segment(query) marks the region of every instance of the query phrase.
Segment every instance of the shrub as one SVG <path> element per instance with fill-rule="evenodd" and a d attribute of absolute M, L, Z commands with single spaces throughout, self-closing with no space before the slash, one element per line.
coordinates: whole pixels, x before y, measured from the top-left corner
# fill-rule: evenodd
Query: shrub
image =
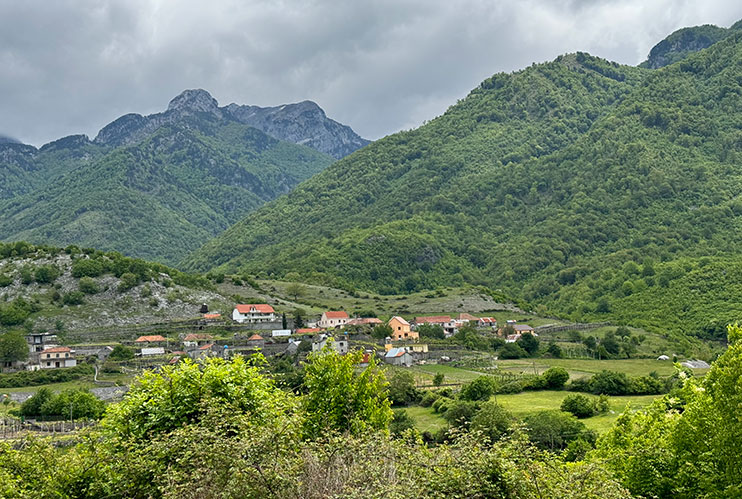
<path fill-rule="evenodd" d="M 62 295 L 62 302 L 67 305 L 73 305 L 71 306 L 79 305 L 84 303 L 84 294 L 79 291 L 73 291 Z"/>
<path fill-rule="evenodd" d="M 97 277 L 103 273 L 103 264 L 98 260 L 83 258 L 75 260 L 72 265 L 71 272 L 72 276 L 77 278 L 86 277 Z"/>
<path fill-rule="evenodd" d="M 607 413 L 610 409 L 609 400 L 608 396 L 604 395 L 600 395 L 595 399 L 593 400 L 594 408 L 594 412 L 597 414 Z"/>
<path fill-rule="evenodd" d="M 400 435 L 405 431 L 414 428 L 414 422 L 405 409 L 395 409 L 393 415 L 391 422 L 389 426 L 390 433 L 393 435 Z"/>
<path fill-rule="evenodd" d="M 24 266 L 21 270 L 20 272 L 21 280 L 22 284 L 27 285 L 33 283 L 34 278 L 32 269 L 28 266 Z"/>
<path fill-rule="evenodd" d="M 500 350 L 499 354 L 500 358 L 505 359 L 519 359 L 517 358 L 527 357 L 527 352 L 522 348 L 518 345 L 514 343 L 508 343 Z"/>
<path fill-rule="evenodd" d="M 116 345 L 111 353 L 108 358 L 112 360 L 126 360 L 133 359 L 134 355 L 133 351 L 129 348 L 123 345 Z"/>
<path fill-rule="evenodd" d="M 42 413 L 41 409 L 43 405 L 54 397 L 52 390 L 46 387 L 42 387 L 32 396 L 21 404 L 20 412 L 25 417 L 39 417 Z"/>
<path fill-rule="evenodd" d="M 444 379 L 444 374 L 442 373 L 436 373 L 434 376 L 432 381 L 434 386 L 439 386 L 443 383 Z"/>
<path fill-rule="evenodd" d="M 121 275 L 119 284 L 118 289 L 119 292 L 125 292 L 131 289 L 137 285 L 139 281 L 138 275 L 128 272 Z"/>
<path fill-rule="evenodd" d="M 571 413 L 578 418 L 587 418 L 593 416 L 595 412 L 593 401 L 588 396 L 581 394 L 570 394 L 565 397 L 562 402 L 560 408 L 562 411 Z"/>
<path fill-rule="evenodd" d="M 590 383 L 590 391 L 596 394 L 617 395 L 625 395 L 630 393 L 631 388 L 629 379 L 626 374 L 614 371 L 604 370 L 592 376 Z"/>
<path fill-rule="evenodd" d="M 49 284 L 54 282 L 58 278 L 60 274 L 59 270 L 56 266 L 50 265 L 41 265 L 36 268 L 34 274 L 34 278 L 38 283 L 43 284 Z"/>
<path fill-rule="evenodd" d="M 422 324 L 417 327 L 417 331 L 421 337 L 435 338 L 440 339 L 445 339 L 445 333 L 443 329 L 440 325 Z"/>
<path fill-rule="evenodd" d="M 570 391 L 583 392 L 591 392 L 591 385 L 590 378 L 584 377 L 572 380 L 565 388 Z"/>
<path fill-rule="evenodd" d="M 498 388 L 498 393 L 505 394 L 514 394 L 522 392 L 524 389 L 522 381 L 513 381 L 504 384 Z"/>
<path fill-rule="evenodd" d="M 559 367 L 551 367 L 545 371 L 542 375 L 546 382 L 547 388 L 558 390 L 563 388 L 563 387 L 569 379 L 569 374 L 565 368 Z"/>
<path fill-rule="evenodd" d="M 471 401 L 486 400 L 497 391 L 497 383 L 494 377 L 484 375 L 486 376 L 479 376 L 471 382 L 463 386 L 460 395 L 460 399 Z"/>
<path fill-rule="evenodd" d="M 531 356 L 535 355 L 538 351 L 540 344 L 539 339 L 530 332 L 526 332 L 521 335 L 521 337 L 515 342 Z"/>
<path fill-rule="evenodd" d="M 524 417 L 524 423 L 527 429 L 529 440 L 540 448 L 550 450 L 562 450 L 572 441 L 582 438 L 594 445 L 595 440 L 595 434 L 591 432 L 572 414 L 556 410 L 537 411 Z"/>
<path fill-rule="evenodd" d="M 431 406 L 436 413 L 443 414 L 448 410 L 449 406 L 453 401 L 446 397 L 441 397 L 433 402 Z"/>
<path fill-rule="evenodd" d="M 86 390 L 72 389 L 68 389 L 46 400 L 41 407 L 41 415 L 47 418 L 56 418 L 65 419 L 69 417 L 73 419 L 99 419 L 102 415 L 105 408 L 105 403 L 95 397 L 93 394 Z"/>
<path fill-rule="evenodd" d="M 443 416 L 450 425 L 457 427 L 466 425 L 470 422 L 477 410 L 477 405 L 473 402 L 463 400 L 459 400 L 451 403 Z"/>
<path fill-rule="evenodd" d="M 0 287 L 6 287 L 12 284 L 14 279 L 10 276 L 6 274 L 0 274 Z"/>
<path fill-rule="evenodd" d="M 419 404 L 423 407 L 431 407 L 434 402 L 441 397 L 434 391 L 428 389 L 422 397 Z"/>
<path fill-rule="evenodd" d="M 85 294 L 89 294 L 91 295 L 99 293 L 99 288 L 95 280 L 89 277 L 81 277 L 78 284 L 79 291 Z"/>
<path fill-rule="evenodd" d="M 629 393 L 636 395 L 649 395 L 660 394 L 665 391 L 665 385 L 662 381 L 651 376 L 641 376 L 630 379 Z"/>
<path fill-rule="evenodd" d="M 393 405 L 407 405 L 416 402 L 420 400 L 420 395 L 415 386 L 415 380 L 413 374 L 407 371 L 395 371 L 388 381 L 388 395 Z"/>
<path fill-rule="evenodd" d="M 563 354 L 561 347 L 556 343 L 552 341 L 547 349 L 547 353 L 553 357 L 554 358 L 561 358 Z"/>
<path fill-rule="evenodd" d="M 539 375 L 540 376 L 529 376 L 522 380 L 521 383 L 523 390 L 543 390 L 548 388 L 547 381 L 543 376 Z"/>
<path fill-rule="evenodd" d="M 494 401 L 490 401 L 483 404 L 479 411 L 474 415 L 471 421 L 471 429 L 478 431 L 487 436 L 492 443 L 500 439 L 509 432 L 515 420 L 512 414 Z"/>

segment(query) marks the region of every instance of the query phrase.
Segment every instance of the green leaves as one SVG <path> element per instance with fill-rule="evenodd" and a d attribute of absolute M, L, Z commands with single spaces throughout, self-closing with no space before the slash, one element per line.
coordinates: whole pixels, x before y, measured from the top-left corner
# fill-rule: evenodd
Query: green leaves
<path fill-rule="evenodd" d="M 383 374 L 377 369 L 375 356 L 370 356 L 368 367 L 359 371 L 358 364 L 362 361 L 363 353 L 358 351 L 341 356 L 333 350 L 327 348 L 311 355 L 305 369 L 304 383 L 307 393 L 302 400 L 305 413 L 304 434 L 307 438 L 316 438 L 328 432 L 347 432 L 353 435 L 359 435 L 369 431 L 386 430 L 393 416 L 389 401 L 386 396 L 386 381 Z"/>

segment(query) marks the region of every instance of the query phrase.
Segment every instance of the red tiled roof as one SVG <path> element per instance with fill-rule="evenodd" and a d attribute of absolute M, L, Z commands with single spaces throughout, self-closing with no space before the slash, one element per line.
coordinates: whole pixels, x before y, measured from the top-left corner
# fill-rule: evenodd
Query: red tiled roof
<path fill-rule="evenodd" d="M 141 336 L 134 342 L 165 342 L 168 340 L 167 339 L 160 335 L 144 335 L 146 336 Z"/>
<path fill-rule="evenodd" d="M 183 341 L 191 341 L 206 340 L 210 340 L 214 338 L 210 335 L 208 334 L 198 333 L 193 333 L 186 335 Z"/>
<path fill-rule="evenodd" d="M 341 319 L 345 318 L 346 319 L 349 317 L 347 313 L 343 311 L 326 311 L 324 314 L 325 318 L 330 319 Z"/>
<path fill-rule="evenodd" d="M 52 347 L 54 348 L 49 348 L 42 351 L 41 353 L 60 353 L 71 352 L 71 349 L 68 347 Z"/>
<path fill-rule="evenodd" d="M 446 323 L 451 322 L 451 316 L 425 316 L 423 317 L 416 317 L 414 321 L 418 324 L 423 323 Z"/>
<path fill-rule="evenodd" d="M 262 341 L 263 339 L 263 337 L 258 334 L 255 334 L 248 338 L 248 341 Z"/>
<path fill-rule="evenodd" d="M 205 350 L 210 349 L 215 345 L 211 344 L 206 344 L 208 345 L 203 345 L 203 346 L 198 349 L 200 350 Z"/>
<path fill-rule="evenodd" d="M 265 304 L 239 304 L 235 306 L 235 307 L 239 313 L 244 314 L 250 313 L 253 309 L 257 312 L 263 314 L 268 314 L 276 312 L 271 305 Z"/>
<path fill-rule="evenodd" d="M 321 330 L 320 328 L 300 328 L 296 330 L 297 335 L 298 334 L 315 333 L 322 331 Z"/>
<path fill-rule="evenodd" d="M 513 324 L 512 326 L 515 331 L 522 332 L 532 331 L 535 330 L 531 326 L 524 324 Z"/>
<path fill-rule="evenodd" d="M 364 353 L 362 359 L 361 363 L 366 364 L 368 364 L 370 360 L 370 354 L 368 353 Z"/>
<path fill-rule="evenodd" d="M 204 314 L 203 317 L 205 319 L 217 319 L 221 317 L 221 314 L 217 313 L 206 313 L 208 314 Z"/>
<path fill-rule="evenodd" d="M 395 319 L 399 322 L 404 325 L 410 325 L 408 321 L 399 316 L 394 316 L 388 321 L 390 322 Z"/>

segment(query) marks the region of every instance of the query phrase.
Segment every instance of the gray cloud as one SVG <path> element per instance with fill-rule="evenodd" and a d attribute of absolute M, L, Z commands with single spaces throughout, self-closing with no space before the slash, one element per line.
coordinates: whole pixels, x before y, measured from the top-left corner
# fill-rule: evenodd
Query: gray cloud
<path fill-rule="evenodd" d="M 372 140 L 397 130 L 414 127 L 438 115 L 492 73 L 515 70 L 579 50 L 627 64 L 638 64 L 656 42 L 679 27 L 710 23 L 726 27 L 742 17 L 742 5 L 736 0 L 490 0 L 435 1 L 431 0 L 388 0 L 350 2 L 339 0 L 214 0 L 210 2 L 151 0 L 105 1 L 60 0 L 0 1 L 0 132 L 37 145 L 73 133 L 95 134 L 103 125 L 128 112 L 149 113 L 163 110 L 171 98 L 186 88 L 207 88 L 221 103 L 272 105 L 309 99 L 318 102 L 332 117 L 353 127 L 360 134 Z"/>

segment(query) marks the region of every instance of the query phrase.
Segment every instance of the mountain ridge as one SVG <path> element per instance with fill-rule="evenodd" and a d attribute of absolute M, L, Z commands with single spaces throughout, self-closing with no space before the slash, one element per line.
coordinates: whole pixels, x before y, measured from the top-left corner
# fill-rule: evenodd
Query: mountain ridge
<path fill-rule="evenodd" d="M 258 129 L 224 117 L 215 100 L 205 90 L 184 91 L 171 101 L 167 111 L 150 116 L 126 115 L 104 127 L 93 141 L 83 134 L 64 137 L 38 148 L 16 143 L 0 144 L 0 229 L 3 240 L 25 239 L 33 242 L 59 245 L 78 244 L 168 263 L 172 263 L 263 203 L 287 192 L 300 182 L 332 163 L 333 158 L 309 147 L 277 139 Z"/>
<path fill-rule="evenodd" d="M 188 89 L 172 99 L 164 112 L 144 116 L 134 113 L 124 115 L 102 128 L 93 141 L 97 144 L 115 147 L 135 143 L 153 132 L 160 127 L 197 115 L 204 119 L 231 120 L 254 127 L 278 139 L 310 147 L 338 159 L 370 143 L 353 132 L 351 128 L 328 118 L 323 110 L 315 103 L 310 101 L 265 108 L 257 106 L 230 104 L 220 108 L 218 102 L 204 89 Z"/>

